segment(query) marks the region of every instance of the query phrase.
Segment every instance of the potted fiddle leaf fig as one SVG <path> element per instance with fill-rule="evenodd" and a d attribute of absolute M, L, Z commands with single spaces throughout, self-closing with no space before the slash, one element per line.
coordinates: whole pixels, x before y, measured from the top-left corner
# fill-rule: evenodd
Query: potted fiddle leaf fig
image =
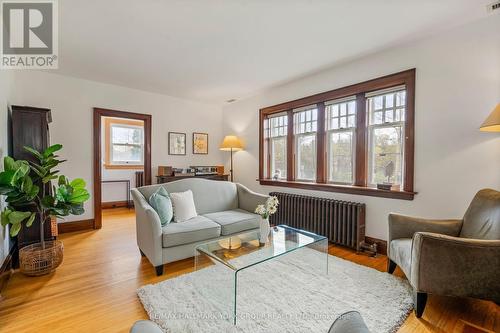
<path fill-rule="evenodd" d="M 29 147 L 24 147 L 25 150 L 32 154 L 35 161 L 15 160 L 7 155 L 4 159 L 4 171 L 0 173 L 0 195 L 5 195 L 7 206 L 1 213 L 1 223 L 3 227 L 10 224 L 10 234 L 14 237 L 25 227 L 31 227 L 34 222 L 40 223 L 40 242 L 21 248 L 19 252 L 20 269 L 24 273 L 31 276 L 46 275 L 54 270 L 61 264 L 63 256 L 63 244 L 60 240 L 46 241 L 44 235 L 44 223 L 50 223 L 51 218 L 60 218 L 71 215 L 80 215 L 84 213 L 84 202 L 88 200 L 90 196 L 85 187 L 85 181 L 79 177 L 70 182 L 66 176 L 60 175 L 56 167 L 66 160 L 60 160 L 55 153 L 62 149 L 62 145 L 56 144 L 48 147 L 43 153 Z M 57 185 L 51 186 L 51 182 L 57 180 Z"/>

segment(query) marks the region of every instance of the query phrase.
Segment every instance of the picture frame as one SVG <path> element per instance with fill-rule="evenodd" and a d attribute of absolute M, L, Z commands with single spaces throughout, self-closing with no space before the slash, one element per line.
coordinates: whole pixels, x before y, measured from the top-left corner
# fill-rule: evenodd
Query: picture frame
<path fill-rule="evenodd" d="M 192 138 L 192 144 L 193 154 L 208 154 L 208 133 L 204 133 L 194 132 Z"/>
<path fill-rule="evenodd" d="M 186 155 L 186 133 L 176 132 L 168 132 L 168 154 L 171 155 Z"/>

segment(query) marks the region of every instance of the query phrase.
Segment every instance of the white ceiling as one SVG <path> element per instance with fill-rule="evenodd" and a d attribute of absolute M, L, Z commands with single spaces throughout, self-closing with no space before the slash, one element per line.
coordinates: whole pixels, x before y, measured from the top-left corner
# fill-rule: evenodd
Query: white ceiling
<path fill-rule="evenodd" d="M 402 43 L 448 27 L 486 16 L 485 6 L 490 0 L 247 0 L 60 0 L 59 5 L 60 56 L 58 73 L 103 82 L 190 99 L 220 103 L 232 98 L 239 99 L 265 89 L 356 57 Z"/>

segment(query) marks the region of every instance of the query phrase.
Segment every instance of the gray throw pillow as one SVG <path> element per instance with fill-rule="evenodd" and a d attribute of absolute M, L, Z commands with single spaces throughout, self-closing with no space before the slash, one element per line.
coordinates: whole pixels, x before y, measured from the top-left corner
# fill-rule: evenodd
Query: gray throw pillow
<path fill-rule="evenodd" d="M 163 226 L 167 225 L 172 221 L 173 215 L 173 208 L 169 193 L 165 189 L 165 188 L 161 186 L 149 197 L 149 203 L 158 214 L 160 218 L 161 224 Z"/>

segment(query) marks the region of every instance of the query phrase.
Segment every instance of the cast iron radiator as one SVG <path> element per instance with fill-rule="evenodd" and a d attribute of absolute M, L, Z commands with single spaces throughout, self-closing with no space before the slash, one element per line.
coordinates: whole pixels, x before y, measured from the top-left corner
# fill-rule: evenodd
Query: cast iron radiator
<path fill-rule="evenodd" d="M 279 201 L 278 210 L 270 219 L 270 223 L 275 225 L 284 224 L 292 227 L 309 231 L 321 235 L 326 236 L 330 242 L 352 248 L 358 251 L 360 250 L 360 245 L 365 239 L 365 204 L 338 200 L 285 193 L 279 192 L 271 192 L 270 195 L 277 197 Z"/>
<path fill-rule="evenodd" d="M 135 187 L 140 187 L 144 186 L 144 172 L 142 171 L 136 171 L 135 174 Z"/>

